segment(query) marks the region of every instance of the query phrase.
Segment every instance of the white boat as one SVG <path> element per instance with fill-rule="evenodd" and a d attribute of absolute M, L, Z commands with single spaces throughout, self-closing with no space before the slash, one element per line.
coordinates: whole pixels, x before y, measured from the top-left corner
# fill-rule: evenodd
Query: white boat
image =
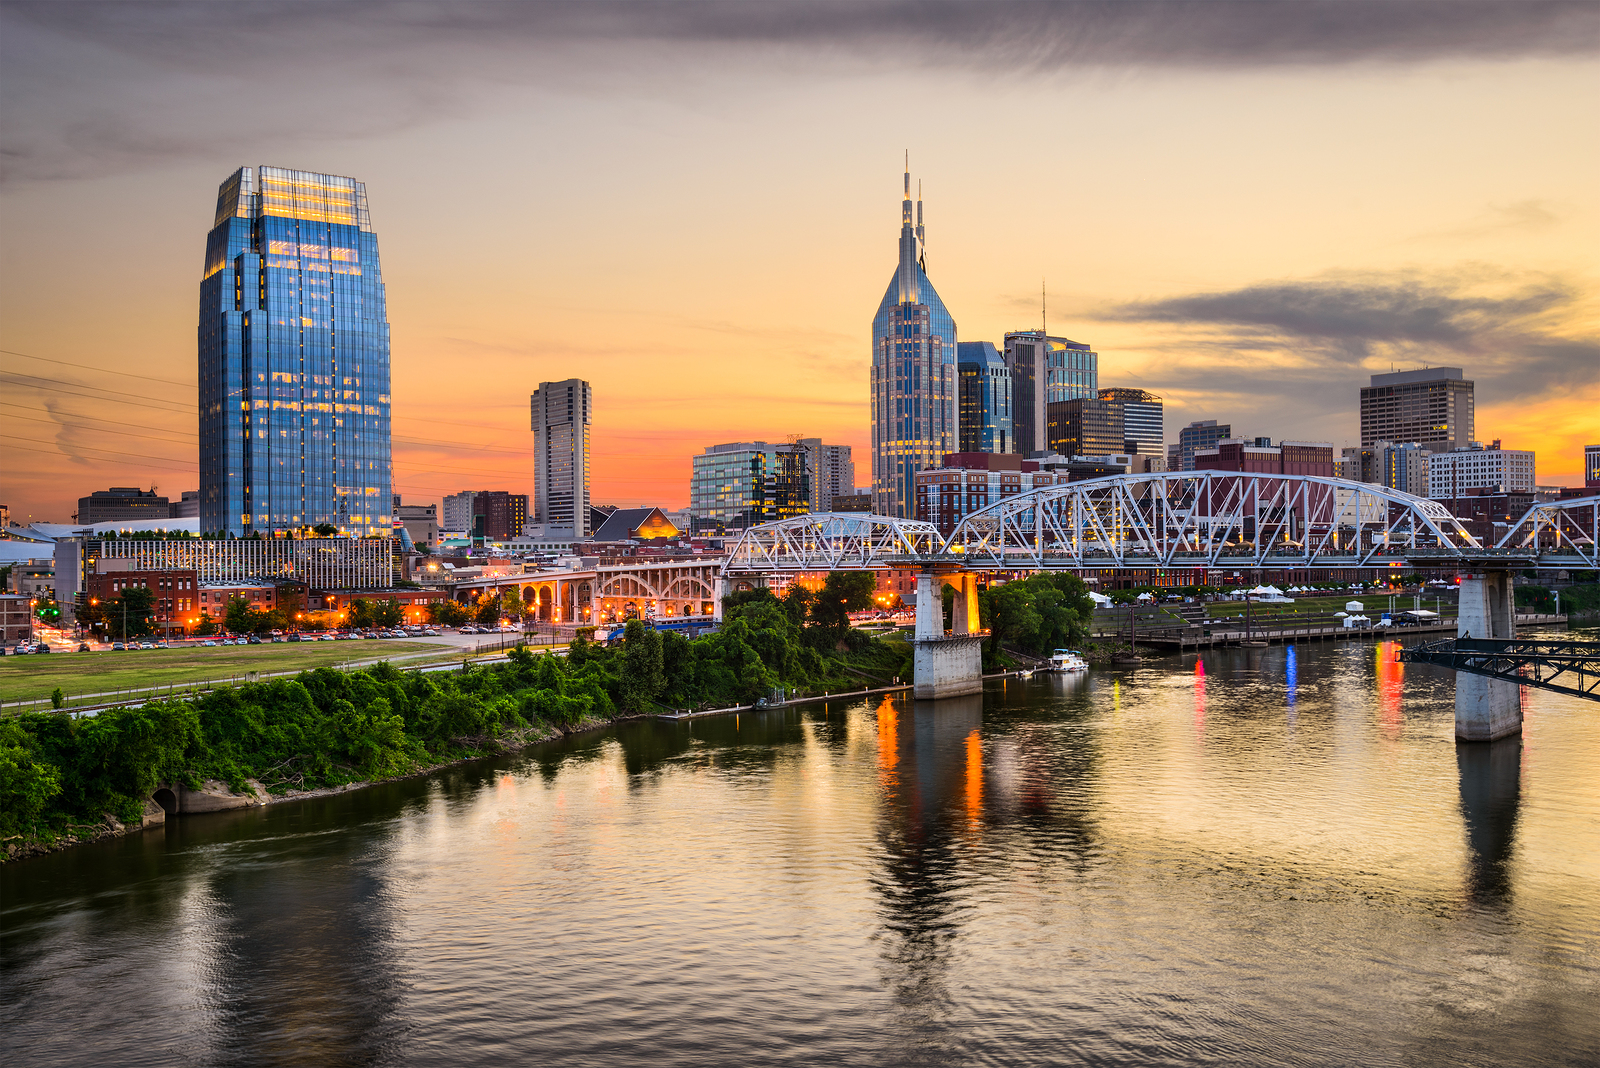
<path fill-rule="evenodd" d="M 1087 670 L 1089 665 L 1077 651 L 1066 649 L 1056 649 L 1049 659 L 1044 670 L 1060 673 L 1073 673 Z"/>

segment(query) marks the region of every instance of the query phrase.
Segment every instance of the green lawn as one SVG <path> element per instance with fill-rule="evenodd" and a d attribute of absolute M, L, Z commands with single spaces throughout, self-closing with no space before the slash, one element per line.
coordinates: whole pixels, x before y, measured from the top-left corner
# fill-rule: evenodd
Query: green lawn
<path fill-rule="evenodd" d="M 285 644 L 236 647 L 192 647 L 120 652 L 57 652 L 0 658 L 0 702 L 48 698 L 53 689 L 60 686 L 73 704 L 81 703 L 79 695 L 170 685 L 180 687 L 205 682 L 227 682 L 248 672 L 275 673 L 342 664 L 346 661 L 408 658 L 423 654 L 424 658 L 459 659 L 464 653 L 449 646 L 393 640 Z"/>

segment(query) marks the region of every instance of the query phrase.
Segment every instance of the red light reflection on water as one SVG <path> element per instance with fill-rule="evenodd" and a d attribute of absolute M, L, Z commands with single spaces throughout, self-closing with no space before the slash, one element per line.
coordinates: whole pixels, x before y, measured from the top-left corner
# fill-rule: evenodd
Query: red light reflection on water
<path fill-rule="evenodd" d="M 1203 660 L 1197 660 L 1195 670 L 1195 706 L 1194 717 L 1197 734 L 1203 734 L 1205 722 L 1206 702 L 1206 685 L 1205 672 Z"/>
<path fill-rule="evenodd" d="M 1380 722 L 1385 736 L 1391 740 L 1398 738 L 1401 729 L 1404 680 L 1404 666 L 1397 656 L 1401 646 L 1396 642 L 1382 642 L 1376 649 L 1376 673 L 1378 692 Z"/>

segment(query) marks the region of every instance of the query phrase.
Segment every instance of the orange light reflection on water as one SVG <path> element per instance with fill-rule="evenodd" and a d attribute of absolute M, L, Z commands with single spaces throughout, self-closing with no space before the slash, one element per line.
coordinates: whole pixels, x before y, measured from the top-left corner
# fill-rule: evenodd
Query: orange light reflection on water
<path fill-rule="evenodd" d="M 1205 723 L 1206 701 L 1206 685 L 1205 672 L 1203 660 L 1197 660 L 1195 670 L 1195 698 L 1194 721 L 1197 734 L 1203 734 Z"/>
<path fill-rule="evenodd" d="M 1382 642 L 1376 649 L 1376 673 L 1378 692 L 1380 721 L 1385 737 L 1391 740 L 1398 738 L 1401 730 L 1404 677 L 1403 663 L 1398 659 L 1399 642 Z"/>
<path fill-rule="evenodd" d="M 970 831 L 977 831 L 981 822 L 983 800 L 982 795 L 983 786 L 982 777 L 982 755 L 979 731 L 974 728 L 966 738 L 965 790 L 967 825 Z"/>

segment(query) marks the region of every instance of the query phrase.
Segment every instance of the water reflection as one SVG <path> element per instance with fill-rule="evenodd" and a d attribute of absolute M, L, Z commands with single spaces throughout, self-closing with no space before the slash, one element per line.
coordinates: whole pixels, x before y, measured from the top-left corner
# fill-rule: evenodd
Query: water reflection
<path fill-rule="evenodd" d="M 1510 864 L 1519 812 L 1522 738 L 1512 737 L 1490 743 L 1470 742 L 1455 745 L 1460 781 L 1461 811 L 1468 842 L 1467 894 L 1472 901 L 1485 905 L 1507 905 L 1511 898 Z"/>

